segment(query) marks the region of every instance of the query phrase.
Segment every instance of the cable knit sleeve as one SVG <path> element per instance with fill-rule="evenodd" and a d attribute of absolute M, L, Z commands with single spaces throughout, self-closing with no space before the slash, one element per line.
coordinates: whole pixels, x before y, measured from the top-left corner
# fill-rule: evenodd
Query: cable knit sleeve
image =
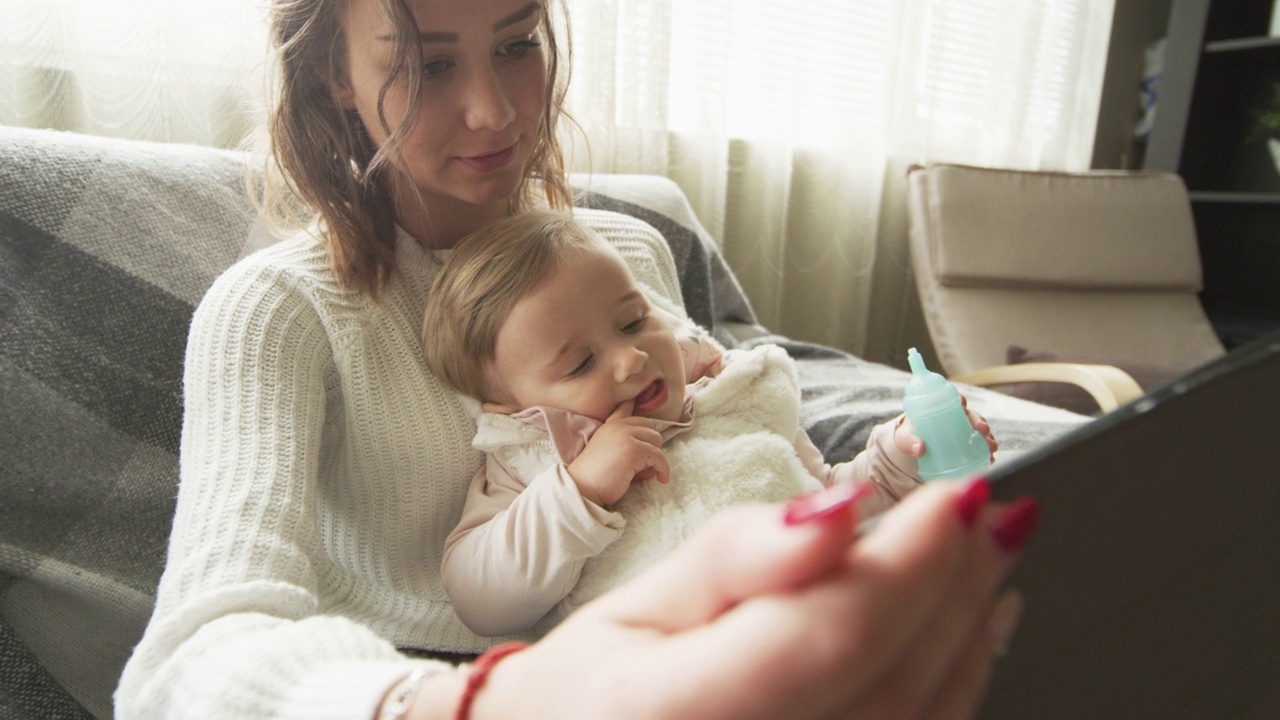
<path fill-rule="evenodd" d="M 290 291 L 297 278 L 258 267 L 228 272 L 214 284 L 192 319 L 185 368 L 185 408 L 180 469 L 181 482 L 167 561 L 151 623 L 126 668 L 116 696 L 116 717 L 122 720 L 137 718 L 372 718 L 384 690 L 413 667 L 393 646 L 359 623 L 321 612 L 315 561 L 324 553 L 316 513 L 318 451 L 324 430 L 327 385 L 332 378 L 333 353 L 321 321 L 302 294 Z"/>

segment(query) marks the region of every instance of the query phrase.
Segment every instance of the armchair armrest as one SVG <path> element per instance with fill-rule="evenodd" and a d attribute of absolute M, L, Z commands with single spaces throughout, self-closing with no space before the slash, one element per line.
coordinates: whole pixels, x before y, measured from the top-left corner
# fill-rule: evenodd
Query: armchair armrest
<path fill-rule="evenodd" d="M 1144 391 L 1128 373 L 1115 366 L 1077 363 L 1020 363 L 1011 365 L 995 366 L 954 376 L 949 380 L 983 387 L 1020 382 L 1064 382 L 1080 387 L 1096 401 L 1103 413 L 1109 412 L 1122 404 L 1142 395 Z"/>

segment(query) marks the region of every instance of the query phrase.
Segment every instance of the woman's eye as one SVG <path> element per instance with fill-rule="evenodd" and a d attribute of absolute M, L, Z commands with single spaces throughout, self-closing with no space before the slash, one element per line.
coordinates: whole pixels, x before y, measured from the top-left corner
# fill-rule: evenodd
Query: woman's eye
<path fill-rule="evenodd" d="M 542 44 L 535 35 L 506 43 L 499 48 L 498 54 L 510 58 L 520 58 L 528 54 L 530 50 L 538 47 Z"/>
<path fill-rule="evenodd" d="M 426 77 L 435 77 L 440 75 L 447 71 L 452 65 L 451 61 L 443 59 L 438 59 L 425 62 L 423 66 L 423 75 Z"/>

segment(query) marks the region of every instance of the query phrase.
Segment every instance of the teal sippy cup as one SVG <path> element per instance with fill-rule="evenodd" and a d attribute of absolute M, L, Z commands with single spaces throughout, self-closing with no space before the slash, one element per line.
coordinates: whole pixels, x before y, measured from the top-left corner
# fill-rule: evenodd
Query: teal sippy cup
<path fill-rule="evenodd" d="M 962 405 L 959 391 L 941 375 L 928 370 L 920 353 L 914 347 L 909 349 L 908 356 L 912 377 L 907 384 L 903 401 L 904 412 L 914 431 L 924 441 L 925 451 L 918 461 L 919 475 L 926 481 L 944 478 L 959 478 L 984 469 L 990 465 L 990 451 L 985 437 L 972 426 Z"/>

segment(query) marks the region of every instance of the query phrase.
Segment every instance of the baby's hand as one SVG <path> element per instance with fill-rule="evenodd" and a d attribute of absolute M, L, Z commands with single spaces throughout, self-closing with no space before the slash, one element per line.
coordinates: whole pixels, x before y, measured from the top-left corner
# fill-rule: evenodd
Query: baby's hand
<path fill-rule="evenodd" d="M 915 434 L 910 422 L 904 415 L 900 417 L 894 432 L 895 443 L 900 450 L 918 459 L 923 455 L 925 449 L 923 440 Z M 994 452 L 998 450 L 998 444 L 993 435 L 989 424 L 982 415 L 967 408 L 967 399 L 961 393 L 961 401 L 971 424 L 978 431 L 984 435 L 988 446 L 994 459 Z"/>
<path fill-rule="evenodd" d="M 655 478 L 662 484 L 668 481 L 670 469 L 667 460 L 661 450 L 663 440 L 650 419 L 632 415 L 633 402 L 618 407 L 592 436 L 583 450 L 566 468 L 583 497 L 599 505 L 607 507 L 618 501 L 627 491 L 633 481 Z"/>

